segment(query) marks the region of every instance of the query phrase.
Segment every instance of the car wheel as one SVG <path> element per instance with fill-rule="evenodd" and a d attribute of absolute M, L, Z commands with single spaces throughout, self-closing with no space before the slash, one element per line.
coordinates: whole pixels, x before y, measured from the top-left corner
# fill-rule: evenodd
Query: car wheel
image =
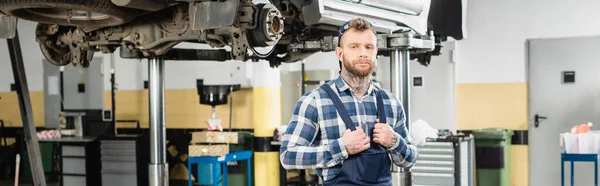
<path fill-rule="evenodd" d="M 109 0 L 17 0 L 0 0 L 0 10 L 10 15 L 31 21 L 49 24 L 55 24 L 67 26 L 96 27 L 101 27 L 114 26 L 126 23 L 145 13 L 144 11 L 116 6 Z"/>

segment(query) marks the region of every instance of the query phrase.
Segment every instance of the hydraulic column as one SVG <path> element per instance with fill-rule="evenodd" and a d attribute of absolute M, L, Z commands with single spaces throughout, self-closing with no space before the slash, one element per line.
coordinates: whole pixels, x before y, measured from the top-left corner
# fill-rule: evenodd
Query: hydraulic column
<path fill-rule="evenodd" d="M 164 60 L 161 58 L 149 58 L 148 74 L 149 78 L 149 99 L 150 143 L 150 159 L 149 170 L 150 186 L 168 186 L 169 179 L 168 174 L 168 165 L 166 161 L 166 138 L 165 115 L 164 88 L 165 90 L 164 81 Z"/>

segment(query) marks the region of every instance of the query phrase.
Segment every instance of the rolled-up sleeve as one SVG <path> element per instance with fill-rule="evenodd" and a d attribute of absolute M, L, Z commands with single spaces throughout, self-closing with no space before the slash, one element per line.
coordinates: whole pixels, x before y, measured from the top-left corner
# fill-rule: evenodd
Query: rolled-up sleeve
<path fill-rule="evenodd" d="M 401 167 L 410 168 L 415 165 L 418 155 L 418 151 L 416 147 L 409 142 L 408 137 L 408 130 L 405 123 L 404 110 L 401 104 L 398 104 L 397 111 L 398 109 L 397 122 L 393 126 L 393 130 L 394 130 L 397 140 L 396 142 L 388 151 L 392 160 L 394 164 Z"/>

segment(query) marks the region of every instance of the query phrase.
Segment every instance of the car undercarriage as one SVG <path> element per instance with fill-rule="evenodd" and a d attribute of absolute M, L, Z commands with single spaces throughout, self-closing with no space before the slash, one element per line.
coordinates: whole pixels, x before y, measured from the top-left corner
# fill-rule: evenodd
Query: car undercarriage
<path fill-rule="evenodd" d="M 94 0 L 85 1 L 69 0 L 62 1 L 48 0 L 14 1 L 0 0 L 0 19 L 17 18 L 38 22 L 35 37 L 44 56 L 50 63 L 59 66 L 71 64 L 87 67 L 96 52 L 113 53 L 120 47 L 121 58 L 148 58 L 165 55 L 181 42 L 203 43 L 215 48 L 228 48 L 228 50 L 209 50 L 201 51 L 205 58 L 211 60 L 233 60 L 248 61 L 268 60 L 273 68 L 285 63 L 299 61 L 314 53 L 324 51 L 333 51 L 337 45 L 337 29 L 344 21 L 354 17 L 361 16 L 373 23 L 378 34 L 403 33 L 411 32 L 416 38 L 425 37 L 434 37 L 434 33 L 427 21 L 430 0 L 409 1 L 375 0 L 273 0 L 266 2 L 258 2 L 250 0 L 225 0 L 217 1 L 195 0 Z M 425 65 L 429 63 L 432 54 L 435 55 L 435 50 L 411 52 L 411 57 Z M 443 37 L 435 37 L 437 51 Z M 380 50 L 385 54 L 385 47 Z M 5 25 L 11 24 L 5 21 Z"/>

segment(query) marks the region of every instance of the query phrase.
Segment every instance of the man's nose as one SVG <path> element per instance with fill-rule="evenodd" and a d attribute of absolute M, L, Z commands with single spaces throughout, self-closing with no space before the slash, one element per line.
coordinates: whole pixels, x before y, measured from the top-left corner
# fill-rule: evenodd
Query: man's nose
<path fill-rule="evenodd" d="M 361 58 L 365 58 L 368 57 L 368 50 L 366 48 L 362 47 L 361 47 L 359 51 L 359 52 Z"/>

